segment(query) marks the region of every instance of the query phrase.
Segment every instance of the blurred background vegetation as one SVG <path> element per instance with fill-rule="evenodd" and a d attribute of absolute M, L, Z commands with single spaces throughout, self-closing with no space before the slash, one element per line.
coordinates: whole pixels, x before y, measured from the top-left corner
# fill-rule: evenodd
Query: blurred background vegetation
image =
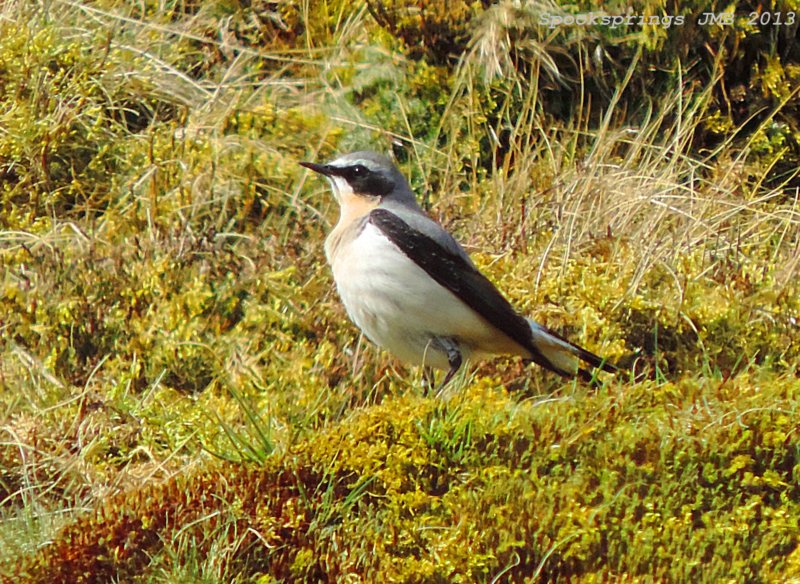
<path fill-rule="evenodd" d="M 0 5 L 0 576 L 6 581 L 150 581 L 243 582 L 800 581 L 800 374 L 800 56 L 798 3 L 598 2 L 338 0 L 288 2 L 213 0 L 9 0 Z M 506 359 L 473 365 L 446 402 L 424 395 L 420 371 L 403 366 L 361 339 L 335 296 L 321 245 L 338 212 L 325 184 L 296 164 L 366 147 L 391 153 L 406 173 L 426 209 L 457 235 L 482 268 L 520 310 L 627 368 L 596 391 Z M 634 17 L 631 25 L 549 25 L 552 21 L 591 13 Z M 718 24 L 700 25 L 706 13 L 718 15 Z"/>

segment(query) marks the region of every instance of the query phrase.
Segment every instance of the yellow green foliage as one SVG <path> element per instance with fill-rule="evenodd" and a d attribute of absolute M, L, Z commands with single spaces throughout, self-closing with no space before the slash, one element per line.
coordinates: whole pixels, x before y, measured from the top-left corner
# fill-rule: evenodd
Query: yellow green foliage
<path fill-rule="evenodd" d="M 492 3 L 485 0 L 459 0 L 453 1 L 435 0 L 423 3 L 413 3 L 402 0 L 367 0 L 367 5 L 376 22 L 386 29 L 396 38 L 402 40 L 405 46 L 412 56 L 423 57 L 432 62 L 439 62 L 456 59 L 470 39 L 471 21 L 483 12 Z"/>
<path fill-rule="evenodd" d="M 796 379 L 743 377 L 704 385 L 642 383 L 623 393 L 608 390 L 521 401 L 496 389 L 492 383 L 477 383 L 447 405 L 418 397 L 393 398 L 366 410 L 356 412 L 261 466 L 213 465 L 197 474 L 115 496 L 61 532 L 55 541 L 17 567 L 14 582 L 84 581 L 113 578 L 127 579 L 158 566 L 176 568 L 187 560 L 166 553 L 191 543 L 194 553 L 204 557 L 212 544 L 239 550 L 220 559 L 221 579 L 243 581 L 268 573 L 273 578 L 307 581 L 356 575 L 367 580 L 472 582 L 488 580 L 500 573 L 516 581 L 524 577 L 586 581 L 649 576 L 661 580 L 727 579 L 782 580 L 797 576 L 796 568 L 780 560 L 798 544 L 797 474 L 800 439 L 794 430 L 800 384 Z"/>
<path fill-rule="evenodd" d="M 167 581 L 387 581 L 408 582 L 789 581 L 800 578 L 800 433 L 798 427 L 800 336 L 800 211 L 797 194 L 797 70 L 786 29 L 699 27 L 550 30 L 537 24 L 545 5 L 513 2 L 227 2 L 101 0 L 97 2 L 4 3 L 0 8 L 0 531 L 0 580 L 11 582 Z M 337 214 L 328 187 L 297 164 L 364 147 L 393 152 L 427 210 L 452 230 L 517 308 L 623 367 L 593 390 L 507 358 L 473 364 L 442 398 L 426 387 L 419 370 L 401 365 L 360 338 L 334 293 L 321 245 Z M 735 7 L 688 4 L 674 9 L 687 17 Z M 638 1 L 631 8 L 642 14 L 668 16 L 662 5 Z M 592 2 L 557 10 L 563 15 L 601 9 Z"/>

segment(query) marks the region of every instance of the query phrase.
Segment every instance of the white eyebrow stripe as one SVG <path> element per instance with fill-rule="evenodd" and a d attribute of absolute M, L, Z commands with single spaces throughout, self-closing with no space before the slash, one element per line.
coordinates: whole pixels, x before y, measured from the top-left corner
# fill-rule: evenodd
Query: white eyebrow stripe
<path fill-rule="evenodd" d="M 349 160 L 344 161 L 337 159 L 328 164 L 332 166 L 340 169 L 360 165 L 364 166 L 368 169 L 373 172 L 377 172 L 381 167 L 376 166 L 374 162 L 365 159 Z"/>

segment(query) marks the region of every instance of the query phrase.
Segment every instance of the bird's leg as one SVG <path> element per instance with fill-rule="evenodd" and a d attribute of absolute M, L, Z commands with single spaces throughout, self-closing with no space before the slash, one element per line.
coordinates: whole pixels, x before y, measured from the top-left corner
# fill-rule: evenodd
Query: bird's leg
<path fill-rule="evenodd" d="M 437 345 L 447 353 L 448 363 L 450 367 L 438 391 L 441 392 L 459 370 L 463 362 L 463 358 L 458 345 L 453 339 L 439 338 L 437 340 Z"/>
<path fill-rule="evenodd" d="M 424 366 L 422 373 L 423 377 L 424 391 L 423 395 L 428 396 L 429 392 L 433 390 L 435 386 L 435 370 L 428 366 Z"/>

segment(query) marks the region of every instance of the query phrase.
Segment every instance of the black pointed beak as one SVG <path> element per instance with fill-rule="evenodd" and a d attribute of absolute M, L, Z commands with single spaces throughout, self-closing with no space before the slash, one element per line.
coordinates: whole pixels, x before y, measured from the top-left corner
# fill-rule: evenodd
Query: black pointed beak
<path fill-rule="evenodd" d="M 302 161 L 304 162 L 299 162 L 300 165 L 324 176 L 331 176 L 334 174 L 333 169 L 330 165 L 319 164 L 310 162 L 306 162 Z"/>

